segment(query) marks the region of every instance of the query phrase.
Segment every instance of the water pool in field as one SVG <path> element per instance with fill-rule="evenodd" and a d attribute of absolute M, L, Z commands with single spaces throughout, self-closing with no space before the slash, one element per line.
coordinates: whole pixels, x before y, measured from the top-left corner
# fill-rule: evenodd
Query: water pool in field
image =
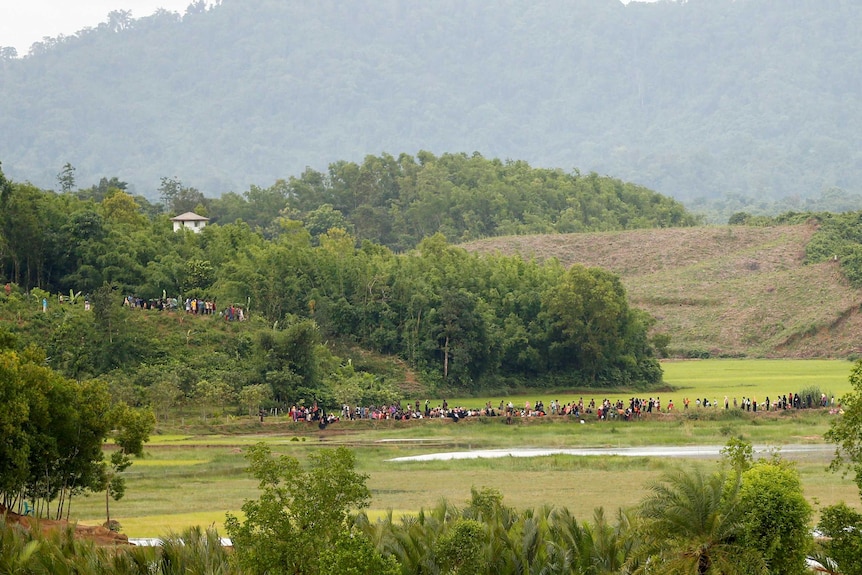
<path fill-rule="evenodd" d="M 462 459 L 517 457 L 538 457 L 556 455 L 587 456 L 609 456 L 683 458 L 715 458 L 720 456 L 723 445 L 713 446 L 651 446 L 610 448 L 522 448 L 477 450 L 433 453 L 393 458 L 386 461 L 397 462 L 438 461 Z M 780 447 L 781 456 L 790 458 L 814 456 L 831 456 L 834 452 L 834 445 L 784 445 Z M 764 445 L 754 446 L 755 454 L 769 454 L 775 447 Z"/>

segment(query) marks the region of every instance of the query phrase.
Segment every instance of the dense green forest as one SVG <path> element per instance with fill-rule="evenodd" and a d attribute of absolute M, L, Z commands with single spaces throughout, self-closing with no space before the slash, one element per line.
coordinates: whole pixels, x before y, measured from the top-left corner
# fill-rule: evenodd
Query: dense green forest
<path fill-rule="evenodd" d="M 554 261 L 542 264 L 515 257 L 469 255 L 431 227 L 416 247 L 401 254 L 368 239 L 360 241 L 345 230 L 350 219 L 328 205 L 304 213 L 289 206 L 289 202 L 311 202 L 321 194 L 342 206 L 345 198 L 355 198 L 354 210 L 376 208 L 359 202 L 360 194 L 400 193 L 398 185 L 362 187 L 364 166 L 337 164 L 338 169 L 358 171 L 358 181 L 321 184 L 304 194 L 283 194 L 305 180 L 211 202 L 212 212 L 235 210 L 257 223 L 253 226 L 239 218 L 176 234 L 163 207 L 126 193 L 117 179 L 87 189 L 73 190 L 71 166 L 59 175 L 64 194 L 0 179 L 0 280 L 9 287 L 0 297 L 10 329 L 26 342 L 45 346 L 50 366 L 73 378 L 107 377 L 145 402 L 149 386 L 167 381 L 172 390 L 159 396 L 210 397 L 219 390 L 239 395 L 247 386 L 262 385 L 269 396 L 282 403 L 318 398 L 331 406 L 349 402 L 393 400 L 394 387 L 380 387 L 380 381 L 334 354 L 323 342 L 336 341 L 402 360 L 426 385 L 466 393 L 513 386 L 650 386 L 662 379 L 648 330 L 653 320 L 630 306 L 619 278 L 602 270 L 576 266 L 567 270 Z M 529 199 L 538 206 L 543 198 L 569 195 L 571 221 L 599 227 L 692 221 L 676 202 L 614 180 L 535 171 L 560 185 Z M 489 189 L 500 191 L 497 214 L 509 215 L 521 196 L 507 201 L 504 194 L 530 173 L 528 166 L 453 156 L 461 170 L 447 172 L 445 190 L 460 190 L 459 178 L 490 177 Z M 166 203 L 182 210 L 182 202 L 201 200 L 198 192 L 166 178 L 161 189 Z M 460 199 L 437 198 L 438 214 L 454 214 L 455 202 L 480 201 L 483 194 L 463 192 Z M 212 337 L 223 343 L 217 353 L 185 353 Z M 187 299 L 213 304 L 198 311 L 185 326 Z M 510 187 L 497 181 L 510 167 L 519 174 Z M 402 156 L 403 168 L 424 179 L 419 165 Z M 424 167 L 436 171 L 431 156 Z"/>
<path fill-rule="evenodd" d="M 438 157 L 428 152 L 420 152 L 415 158 L 407 154 L 367 156 L 361 164 L 344 161 L 334 162 L 325 174 L 308 168 L 300 176 L 264 189 L 253 186 L 242 196 L 231 192 L 214 201 L 199 197 L 182 205 L 168 202 L 176 213 L 198 201 L 216 221 L 233 221 L 240 219 L 265 229 L 275 215 L 286 208 L 289 215 L 302 220 L 314 237 L 333 227 L 344 227 L 359 240 L 369 240 L 397 250 L 414 248 L 422 238 L 441 232 L 451 242 L 506 235 L 617 230 L 695 225 L 700 220 L 688 213 L 680 203 L 642 187 L 611 178 L 530 167 L 526 162 L 489 160 L 480 155 L 446 154 Z"/>
<path fill-rule="evenodd" d="M 126 11 L 111 12 L 104 23 L 69 36 L 43 40 L 22 57 L 0 48 L 0 157 L 9 176 L 45 188 L 53 186 L 56 170 L 69 161 L 87 185 L 115 175 L 130 183 L 129 191 L 155 200 L 161 177 L 176 178 L 212 197 L 299 176 L 308 166 L 320 172 L 337 159 L 359 162 L 368 155 L 405 150 L 453 151 L 527 160 L 533 165 L 614 175 L 686 201 L 727 196 L 735 212 L 785 198 L 803 200 L 833 190 L 850 194 L 858 210 L 862 178 L 859 113 L 861 4 L 846 0 L 709 0 L 626 4 L 613 0 L 546 0 L 528 5 L 457 0 L 426 4 L 396 0 L 354 2 L 347 8 L 338 3 L 273 0 L 224 0 L 212 6 L 195 1 L 184 15 L 163 11 L 138 19 Z"/>

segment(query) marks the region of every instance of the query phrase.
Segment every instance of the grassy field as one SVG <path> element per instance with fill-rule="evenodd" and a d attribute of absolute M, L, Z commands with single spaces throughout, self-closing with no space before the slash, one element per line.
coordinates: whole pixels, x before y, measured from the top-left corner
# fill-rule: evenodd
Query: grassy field
<path fill-rule="evenodd" d="M 256 483 L 244 472 L 243 448 L 262 440 L 270 444 L 274 451 L 304 459 L 311 450 L 346 444 L 356 452 L 358 470 L 367 474 L 372 496 L 370 513 L 374 516 L 393 510 L 396 515 L 431 507 L 443 498 L 460 505 L 469 498 L 471 487 L 495 487 L 503 493 L 507 504 L 523 508 L 547 503 L 568 507 L 579 517 L 586 520 L 599 505 L 611 510 L 636 504 L 651 482 L 673 466 L 716 465 L 715 459 L 636 458 L 617 456 L 583 457 L 556 455 L 542 457 L 397 463 L 388 460 L 402 456 L 483 448 L 672 445 L 723 445 L 729 437 L 741 437 L 757 445 L 819 444 L 833 417 L 826 409 L 757 414 L 691 407 L 689 413 L 655 414 L 636 422 L 588 420 L 583 424 L 568 418 L 546 418 L 520 421 L 507 426 L 501 418 L 478 418 L 455 423 L 445 419 L 405 422 L 338 422 L 322 432 L 315 426 L 271 418 L 248 433 L 249 422 L 225 425 L 219 434 L 184 433 L 184 429 L 154 436 L 146 448 L 147 456 L 127 470 L 128 486 L 126 497 L 111 504 L 111 514 L 130 536 L 157 536 L 192 525 L 222 525 L 225 511 L 238 512 L 244 499 L 256 497 Z M 679 397 L 761 396 L 816 385 L 839 396 L 850 388 L 847 380 L 852 364 L 838 361 L 813 362 L 801 361 L 713 360 L 665 363 L 667 383 L 681 387 L 670 394 Z M 832 456 L 824 452 L 802 456 L 786 455 L 797 463 L 809 501 L 823 506 L 843 500 L 858 505 L 859 493 L 850 480 L 824 470 Z M 104 520 L 104 496 L 77 497 L 71 513 L 87 524 Z M 561 393 L 542 397 L 452 399 L 471 405 L 483 405 L 485 401 L 570 400 L 578 396 Z M 611 397 L 628 398 L 630 394 L 620 392 Z"/>
<path fill-rule="evenodd" d="M 779 360 L 756 359 L 748 360 L 671 361 L 663 363 L 664 381 L 675 389 L 672 395 L 724 400 L 723 396 L 734 397 L 755 397 L 762 401 L 767 396 L 773 398 L 806 388 L 818 387 L 824 392 L 837 398 L 851 390 L 848 378 L 854 363 L 842 360 Z"/>
<path fill-rule="evenodd" d="M 542 400 L 547 407 L 552 399 L 565 403 L 583 398 L 587 403 L 592 397 L 597 403 L 606 398 L 613 401 L 620 399 L 626 402 L 632 395 L 645 398 L 657 395 L 663 399 L 663 406 L 672 398 L 677 409 L 682 408 L 682 399 L 687 396 L 694 406 L 695 398 L 708 398 L 710 402 L 717 400 L 721 403 L 726 395 L 731 403 L 734 398 L 748 397 L 763 402 L 767 396 L 772 399 L 807 388 L 816 387 L 837 401 L 844 393 L 850 391 L 849 375 L 854 363 L 844 360 L 731 359 L 721 360 L 691 360 L 662 362 L 666 390 L 652 392 L 625 390 L 563 390 L 553 393 L 525 394 L 515 398 L 522 405 L 529 400 L 533 406 L 537 400 Z M 500 401 L 510 401 L 513 397 L 497 395 L 477 398 L 448 398 L 449 405 L 463 405 L 467 407 L 482 407 L 489 401 L 494 408 L 499 406 Z M 437 404 L 442 398 L 432 398 L 432 403 Z M 424 398 L 414 398 L 420 400 L 420 406 L 424 405 Z"/>

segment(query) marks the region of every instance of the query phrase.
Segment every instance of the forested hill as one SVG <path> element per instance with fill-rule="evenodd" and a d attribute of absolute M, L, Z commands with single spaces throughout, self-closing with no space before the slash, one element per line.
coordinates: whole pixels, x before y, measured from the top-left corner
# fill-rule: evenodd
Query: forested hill
<path fill-rule="evenodd" d="M 164 11 L 139 19 L 114 11 L 102 26 L 34 45 L 26 57 L 13 59 L 11 50 L 0 50 L 0 159 L 10 178 L 53 188 L 61 166 L 71 162 L 83 187 L 112 176 L 130 182 L 132 191 L 153 198 L 161 177 L 175 177 L 211 196 L 298 175 L 307 165 L 319 171 L 338 158 L 361 162 L 365 155 L 399 151 L 479 152 L 486 157 L 519 158 L 538 166 L 614 175 L 680 199 L 727 193 L 763 198 L 808 197 L 834 187 L 862 192 L 862 121 L 856 99 L 862 88 L 862 3 L 845 0 L 712 0 L 622 4 L 617 0 L 548 0 L 525 3 L 491 3 L 480 0 L 315 2 L 292 0 L 224 0 L 215 7 L 197 1 L 184 16 Z"/>

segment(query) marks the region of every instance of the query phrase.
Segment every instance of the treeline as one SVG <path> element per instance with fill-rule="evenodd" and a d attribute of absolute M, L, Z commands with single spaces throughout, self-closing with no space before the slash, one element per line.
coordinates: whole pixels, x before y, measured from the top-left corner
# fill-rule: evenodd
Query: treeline
<path fill-rule="evenodd" d="M 622 230 L 642 228 L 690 226 L 699 223 L 698 218 L 687 212 L 681 203 L 640 186 L 609 177 L 534 168 L 522 161 L 489 160 L 478 154 L 445 154 L 439 157 L 427 152 L 421 152 L 415 157 L 403 153 L 397 158 L 390 155 L 367 156 L 361 164 L 343 161 L 331 164 L 326 174 L 307 168 L 300 177 L 291 177 L 284 188 L 288 207 L 307 223 L 312 233 L 320 233 L 341 222 L 331 219 L 343 215 L 348 230 L 360 240 L 368 239 L 396 250 L 412 248 L 423 238 L 440 232 L 452 243 L 502 235 Z M 231 212 L 228 206 L 242 206 L 241 200 L 228 193 L 217 202 L 225 220 L 232 221 L 243 213 Z M 261 191 L 251 190 L 248 198 Z"/>
<path fill-rule="evenodd" d="M 510 385 L 649 385 L 660 381 L 661 373 L 647 332 L 652 320 L 629 306 L 619 278 L 604 271 L 576 266 L 567 271 L 555 262 L 540 264 L 515 257 L 480 257 L 453 246 L 439 233 L 422 240 L 416 249 L 401 255 L 367 239 L 361 242 L 344 229 L 384 220 L 361 215 L 387 203 L 378 196 L 373 202 L 357 190 L 405 192 L 406 183 L 361 187 L 370 171 L 357 165 L 358 177 L 335 187 L 333 178 L 306 193 L 286 193 L 281 199 L 289 205 L 250 225 L 243 220 L 208 226 L 199 233 L 175 233 L 166 214 L 107 181 L 88 189 L 56 193 L 4 180 L 0 221 L 0 280 L 18 285 L 11 297 L 33 304 L 52 293 L 51 319 L 57 294 L 68 294 L 66 301 L 91 301 L 95 316 L 129 312 L 120 308 L 120 294 L 149 302 L 195 298 L 215 302 L 219 312 L 231 303 L 276 329 L 272 337 L 257 340 L 264 360 L 242 376 L 223 379 L 269 383 L 278 397 L 293 401 L 301 390 L 322 387 L 318 353 L 297 354 L 296 346 L 313 351 L 319 341 L 335 339 L 401 358 L 431 382 L 466 391 Z M 603 226 L 653 222 L 675 223 L 692 221 L 678 205 L 652 194 L 593 176 L 582 178 L 586 189 L 598 194 L 595 213 L 574 206 L 588 201 L 579 178 L 473 158 L 453 156 L 438 164 L 429 157 L 422 166 L 402 156 L 402 170 L 415 174 L 404 181 L 425 180 L 426 171 L 443 171 L 433 189 L 443 181 L 463 192 L 462 201 L 485 205 L 483 193 L 465 191 L 488 178 L 487 189 L 516 191 L 519 185 L 492 185 L 511 169 L 521 174 L 512 181 L 543 174 L 573 191 L 567 201 L 583 225 Z M 157 363 L 177 354 L 158 341 L 142 342 L 124 319 L 62 314 L 46 345 L 56 367 L 75 377 L 92 377 L 119 368 Z M 165 179 L 163 196 L 174 209 L 199 199 L 196 190 Z M 254 188 L 237 204 L 260 215 L 273 197 Z M 453 222 L 456 203 L 442 202 L 436 211 L 418 195 L 426 211 L 414 216 L 416 223 L 437 213 Z M 501 197 L 499 208 L 474 213 L 473 223 L 511 212 L 516 201 Z M 356 199 L 347 216 L 327 207 L 311 209 L 322 194 L 346 209 L 349 196 Z M 464 163 L 459 170 L 441 168 L 447 162 Z M 477 168 L 470 185 L 451 179 L 469 180 L 470 167 Z M 292 202 L 304 202 L 305 212 L 289 207 Z M 394 218 L 396 196 L 391 197 L 389 218 Z M 416 237 L 437 227 L 411 230 Z M 379 171 L 367 181 L 382 180 Z"/>
<path fill-rule="evenodd" d="M 744 212 L 733 213 L 728 222 L 732 225 L 743 225 L 760 226 L 803 223 L 810 222 L 816 223 L 818 229 L 806 246 L 806 263 L 816 263 L 833 260 L 839 262 L 843 274 L 854 287 L 862 288 L 862 210 L 842 213 L 818 212 L 800 212 L 790 211 L 777 216 L 755 215 Z"/>
<path fill-rule="evenodd" d="M 343 161 L 331 164 L 326 174 L 307 169 L 301 176 L 278 181 L 267 188 L 252 186 L 242 194 L 232 193 L 209 199 L 201 191 L 174 178 L 163 177 L 159 189 L 160 204 L 126 193 L 128 184 L 113 176 L 87 188 L 76 187 L 76 169 L 68 162 L 57 175 L 58 195 L 31 185 L 10 183 L 0 171 L 0 238 L 0 263 L 2 274 L 26 288 L 34 285 L 50 291 L 92 290 L 104 279 L 134 286 L 135 261 L 146 265 L 158 255 L 154 244 L 144 236 L 119 250 L 130 252 L 128 278 L 101 278 L 99 270 L 107 267 L 117 276 L 120 260 L 111 260 L 112 254 L 91 252 L 103 240 L 114 246 L 128 242 L 123 226 L 140 228 L 164 215 L 194 211 L 216 223 L 227 224 L 240 220 L 268 240 L 282 234 L 277 220 L 287 218 L 303 222 L 314 240 L 333 227 L 347 230 L 359 243 L 366 240 L 400 251 L 415 247 L 424 238 L 441 232 L 450 243 L 503 235 L 617 230 L 696 225 L 700 221 L 678 202 L 637 185 L 611 178 L 530 167 L 527 163 L 484 159 L 481 155 L 446 154 L 440 157 L 423 151 L 417 156 L 368 156 L 362 164 Z"/>
<path fill-rule="evenodd" d="M 705 221 L 714 224 L 727 224 L 731 218 L 753 218 L 751 222 L 767 221 L 771 218 L 788 213 L 817 213 L 822 212 L 839 213 L 862 210 L 862 195 L 837 188 L 830 188 L 810 197 L 790 196 L 775 200 L 767 197 L 736 194 L 725 194 L 719 197 L 709 198 L 701 198 L 684 202 L 688 210 L 703 217 Z"/>
<path fill-rule="evenodd" d="M 407 154 L 367 156 L 361 164 L 345 161 L 333 162 L 325 173 L 308 168 L 299 176 L 277 181 L 270 187 L 252 186 L 242 194 L 230 192 L 216 198 L 207 198 L 201 191 L 174 178 L 162 178 L 158 191 L 162 203 L 154 205 L 140 196 L 136 201 L 150 213 L 162 207 L 173 214 L 195 211 L 215 222 L 228 223 L 241 220 L 270 238 L 279 232 L 272 227 L 276 217 L 285 216 L 302 221 L 315 237 L 336 226 L 347 230 L 360 242 L 366 239 L 398 251 L 414 248 L 423 238 L 441 232 L 450 243 L 504 235 L 604 231 L 697 225 L 701 219 L 685 210 L 681 203 L 646 188 L 611 177 L 531 167 L 527 162 L 483 158 L 480 154 L 443 154 L 440 158 L 429 152 L 419 152 L 416 157 Z M 110 186 L 126 190 L 126 184 L 114 178 L 77 193 L 82 197 L 101 200 Z M 68 163 L 57 176 L 60 190 L 73 190 L 75 168 Z"/>

